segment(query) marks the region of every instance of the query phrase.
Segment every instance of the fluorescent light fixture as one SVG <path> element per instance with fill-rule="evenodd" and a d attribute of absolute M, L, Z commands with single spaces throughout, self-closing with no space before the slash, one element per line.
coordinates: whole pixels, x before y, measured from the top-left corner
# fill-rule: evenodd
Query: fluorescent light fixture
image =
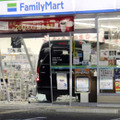
<path fill-rule="evenodd" d="M 120 20 L 120 18 L 114 17 L 112 18 L 100 18 L 97 20 Z"/>
<path fill-rule="evenodd" d="M 85 26 L 83 25 L 87 26 L 91 26 L 95 27 L 95 24 L 87 23 L 76 22 L 74 23 L 78 25 L 82 25 Z M 100 25 L 100 27 L 107 28 L 117 28 L 117 26 L 110 26 L 104 25 Z"/>
<path fill-rule="evenodd" d="M 95 18 L 87 18 L 83 19 L 74 19 L 75 22 L 86 21 L 95 21 Z M 108 18 L 110 17 L 106 18 L 100 18 L 97 20 L 120 20 L 120 16 L 119 18 L 117 17 Z"/>
<path fill-rule="evenodd" d="M 116 26 L 112 26 L 102 25 L 99 27 L 108 28 L 119 28 Z"/>
<path fill-rule="evenodd" d="M 84 19 L 74 19 L 75 22 L 86 21 L 95 21 L 95 18 L 88 18 Z"/>
<path fill-rule="evenodd" d="M 74 23 L 80 25 L 84 25 L 89 26 L 87 25 L 91 26 L 95 26 L 95 24 L 86 23 L 76 22 Z"/>

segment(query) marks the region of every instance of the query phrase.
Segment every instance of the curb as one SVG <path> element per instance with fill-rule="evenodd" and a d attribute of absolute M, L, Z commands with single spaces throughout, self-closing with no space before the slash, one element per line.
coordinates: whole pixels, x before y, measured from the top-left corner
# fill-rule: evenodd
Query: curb
<path fill-rule="evenodd" d="M 66 109 L 61 109 L 63 108 L 59 109 L 56 109 L 57 112 L 68 112 L 66 113 L 71 112 L 72 112 L 76 113 L 74 112 L 79 113 L 94 113 L 107 114 L 118 114 L 119 112 L 119 110 L 117 109 L 104 109 L 98 108 L 92 109 L 94 108 L 89 109 L 91 108 L 85 108 L 87 109 L 84 108 L 80 109 L 82 108 L 78 109 L 79 108 L 75 109 L 71 108 L 70 110 L 70 108 Z"/>

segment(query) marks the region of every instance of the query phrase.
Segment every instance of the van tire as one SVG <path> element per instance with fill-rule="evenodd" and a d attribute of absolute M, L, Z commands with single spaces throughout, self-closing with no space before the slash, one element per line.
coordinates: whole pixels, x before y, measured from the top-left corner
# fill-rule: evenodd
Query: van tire
<path fill-rule="evenodd" d="M 51 102 L 51 95 L 50 94 L 46 94 L 46 98 L 48 102 Z"/>
<path fill-rule="evenodd" d="M 48 102 L 52 102 L 51 99 L 51 95 L 50 94 L 46 94 L 46 98 Z M 58 96 L 53 96 L 53 101 L 56 101 L 57 97 Z"/>

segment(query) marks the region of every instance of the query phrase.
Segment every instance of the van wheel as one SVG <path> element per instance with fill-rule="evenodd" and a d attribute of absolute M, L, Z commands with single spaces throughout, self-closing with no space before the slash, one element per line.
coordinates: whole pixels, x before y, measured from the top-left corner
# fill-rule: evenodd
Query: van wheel
<path fill-rule="evenodd" d="M 51 99 L 51 95 L 50 94 L 46 94 L 46 98 L 48 102 L 52 102 Z M 57 97 L 58 96 L 53 96 L 53 101 L 56 101 Z"/>
<path fill-rule="evenodd" d="M 51 102 L 51 98 L 50 94 L 46 94 L 46 98 L 48 102 Z"/>

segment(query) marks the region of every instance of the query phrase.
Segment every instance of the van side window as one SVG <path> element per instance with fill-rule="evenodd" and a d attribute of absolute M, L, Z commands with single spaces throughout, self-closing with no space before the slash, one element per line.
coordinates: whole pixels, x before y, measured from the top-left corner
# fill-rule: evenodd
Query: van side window
<path fill-rule="evenodd" d="M 43 64 L 49 64 L 49 48 L 47 47 L 43 49 L 42 48 L 40 55 L 40 63 Z"/>

